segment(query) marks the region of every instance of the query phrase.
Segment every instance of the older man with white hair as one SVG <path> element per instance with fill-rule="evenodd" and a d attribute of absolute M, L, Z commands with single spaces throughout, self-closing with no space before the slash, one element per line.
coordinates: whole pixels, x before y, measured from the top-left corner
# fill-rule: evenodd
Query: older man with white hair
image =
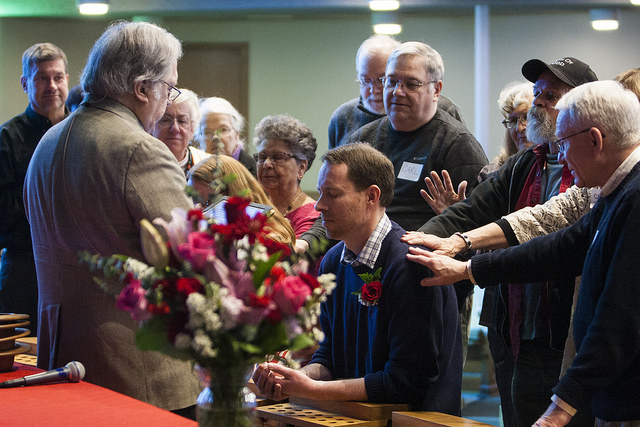
<path fill-rule="evenodd" d="M 402 44 L 392 37 L 387 35 L 373 35 L 364 41 L 358 49 L 355 62 L 357 74 L 356 81 L 360 88 L 360 96 L 344 103 L 333 112 L 328 129 L 329 139 L 329 149 L 334 148 L 347 142 L 351 133 L 369 123 L 385 116 L 385 110 L 383 98 L 383 84 L 381 80 L 384 76 L 389 55 Z M 449 99 L 441 95 L 438 101 L 438 107 L 459 121 L 464 123 L 459 108 Z"/>
<path fill-rule="evenodd" d="M 572 226 L 513 248 L 475 256 L 467 264 L 414 247 L 407 257 L 431 268 L 435 276 L 422 281 L 425 286 L 445 284 L 469 278 L 482 287 L 495 285 L 501 282 L 522 283 L 533 280 L 557 280 L 582 274 L 582 283 L 573 321 L 577 354 L 567 373 L 553 390 L 552 403 L 536 424 L 542 426 L 564 426 L 580 411 L 591 407 L 598 426 L 634 426 L 640 424 L 640 408 L 637 404 L 637 397 L 640 393 L 640 287 L 634 286 L 640 274 L 640 257 L 637 250 L 637 238 L 640 228 L 640 106 L 636 96 L 615 82 L 605 81 L 584 84 L 570 91 L 557 104 L 558 115 L 555 145 L 558 149 L 560 162 L 566 164 L 579 186 L 602 187 L 600 198 L 591 211 Z"/>
<path fill-rule="evenodd" d="M 167 146 L 149 134 L 164 113 L 168 104 L 177 98 L 177 62 L 182 53 L 181 43 L 164 29 L 149 23 L 116 22 L 107 28 L 91 49 L 81 80 L 86 97 L 74 114 L 52 128 L 40 141 L 27 171 L 24 196 L 27 215 L 31 226 L 40 297 L 40 321 L 38 327 L 38 367 L 45 369 L 57 368 L 72 360 L 78 360 L 86 366 L 85 380 L 166 409 L 179 411 L 195 407 L 199 384 L 190 364 L 156 353 L 137 350 L 135 334 L 139 326 L 127 313 L 117 309 L 113 300 L 93 281 L 93 273 L 87 267 L 78 265 L 78 252 L 84 250 L 102 255 L 121 254 L 143 260 L 139 224 L 142 219 L 171 218 L 172 207 L 188 209 L 193 205 L 183 190 L 187 184 L 183 171 Z"/>

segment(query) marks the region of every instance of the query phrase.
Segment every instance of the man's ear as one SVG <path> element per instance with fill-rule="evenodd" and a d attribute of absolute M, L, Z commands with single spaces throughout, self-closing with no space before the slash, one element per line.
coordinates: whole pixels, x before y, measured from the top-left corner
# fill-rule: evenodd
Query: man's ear
<path fill-rule="evenodd" d="M 441 80 L 438 80 L 434 85 L 435 99 L 439 99 L 438 98 L 441 92 L 443 85 L 443 84 Z"/>
<path fill-rule="evenodd" d="M 21 81 L 21 85 L 22 87 L 24 92 L 27 93 L 27 78 L 23 76 L 21 76 L 20 81 Z"/>
<path fill-rule="evenodd" d="M 381 191 L 379 187 L 376 185 L 370 185 L 366 191 L 367 198 L 367 202 L 375 204 L 376 206 L 379 205 L 379 200 L 381 195 Z"/>
<path fill-rule="evenodd" d="M 594 154 L 597 154 L 603 151 L 604 136 L 603 135 L 599 129 L 595 127 L 592 127 L 589 132 L 590 136 L 592 139 Z"/>
<path fill-rule="evenodd" d="M 144 103 L 149 103 L 149 93 L 152 89 L 151 84 L 148 80 L 142 80 L 134 83 L 134 94 L 137 99 Z"/>

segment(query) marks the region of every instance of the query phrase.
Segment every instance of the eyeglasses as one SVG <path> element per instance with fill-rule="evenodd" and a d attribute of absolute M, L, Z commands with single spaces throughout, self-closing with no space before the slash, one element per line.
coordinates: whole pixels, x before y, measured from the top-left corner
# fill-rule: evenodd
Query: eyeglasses
<path fill-rule="evenodd" d="M 585 129 L 565 137 L 559 139 L 551 143 L 557 148 L 558 152 L 560 152 L 564 153 L 566 149 L 567 145 L 568 139 L 579 134 L 589 131 L 593 128 L 591 127 Z M 606 136 L 603 134 L 600 135 L 604 138 Z"/>
<path fill-rule="evenodd" d="M 373 88 L 375 84 L 375 86 L 382 87 L 383 85 L 382 80 L 381 82 L 380 78 L 376 79 L 366 78 L 358 78 L 354 80 L 358 83 L 359 87 L 366 87 Z"/>
<path fill-rule="evenodd" d="M 295 155 L 287 153 L 281 152 L 274 152 L 269 154 L 262 152 L 259 153 L 254 153 L 253 156 L 257 163 L 262 164 L 268 159 L 270 159 L 272 163 L 277 164 L 282 164 L 291 157 L 297 160 L 303 160 Z"/>
<path fill-rule="evenodd" d="M 517 127 L 519 123 L 524 125 L 525 127 L 527 124 L 527 116 L 523 115 L 516 118 L 512 118 L 506 119 L 501 122 L 507 129 L 513 129 Z"/>
<path fill-rule="evenodd" d="M 161 81 L 168 86 L 168 93 L 167 97 L 170 102 L 174 102 L 181 93 L 181 91 L 175 87 L 171 85 L 165 81 Z"/>
<path fill-rule="evenodd" d="M 202 133 L 207 140 L 212 140 L 217 137 L 220 137 L 220 135 L 224 135 L 226 136 L 233 130 L 227 127 L 223 127 L 218 129 L 213 130 L 209 129 L 205 129 Z"/>
<path fill-rule="evenodd" d="M 401 85 L 403 86 L 406 92 L 412 93 L 416 92 L 423 86 L 432 83 L 436 83 L 438 80 L 430 81 L 425 83 L 421 83 L 417 81 L 413 80 L 404 81 L 393 77 L 382 77 L 378 80 L 380 80 L 384 86 L 385 89 L 393 90 L 393 91 L 397 90 L 398 86 Z"/>
<path fill-rule="evenodd" d="M 163 116 L 158 122 L 158 126 L 165 129 L 171 127 L 175 121 L 179 127 L 183 129 L 189 129 L 191 125 L 192 121 L 188 116 L 183 115 L 175 118 L 168 116 Z"/>

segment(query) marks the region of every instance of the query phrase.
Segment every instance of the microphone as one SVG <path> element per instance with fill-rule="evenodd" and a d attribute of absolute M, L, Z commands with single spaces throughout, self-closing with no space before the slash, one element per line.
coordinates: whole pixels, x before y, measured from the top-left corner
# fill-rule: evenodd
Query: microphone
<path fill-rule="evenodd" d="M 8 380 L 0 383 L 0 388 L 9 388 L 55 382 L 66 380 L 73 382 L 77 382 L 84 378 L 85 372 L 85 368 L 81 362 L 73 361 L 68 363 L 65 367 L 31 375 L 16 379 Z"/>

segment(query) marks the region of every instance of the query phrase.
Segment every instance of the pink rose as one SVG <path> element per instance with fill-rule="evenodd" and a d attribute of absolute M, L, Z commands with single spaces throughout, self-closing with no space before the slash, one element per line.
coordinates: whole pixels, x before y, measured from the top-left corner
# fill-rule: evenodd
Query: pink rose
<path fill-rule="evenodd" d="M 183 259 L 191 263 L 192 268 L 197 272 L 203 272 L 207 258 L 210 255 L 215 255 L 216 251 L 215 237 L 205 232 L 191 232 L 187 238 L 187 243 L 183 243 L 178 246 L 178 253 Z"/>
<path fill-rule="evenodd" d="M 139 280 L 130 279 L 129 284 L 121 291 L 116 300 L 116 307 L 120 310 L 126 311 L 130 313 L 133 320 L 138 321 L 145 321 L 151 318 L 151 313 L 147 311 L 148 303 L 145 295 L 146 291 L 142 287 Z"/>
<path fill-rule="evenodd" d="M 300 278 L 296 276 L 285 276 L 273 284 L 273 289 L 271 297 L 276 304 L 283 315 L 296 314 L 303 305 L 306 299 L 311 293 L 311 288 Z"/>

